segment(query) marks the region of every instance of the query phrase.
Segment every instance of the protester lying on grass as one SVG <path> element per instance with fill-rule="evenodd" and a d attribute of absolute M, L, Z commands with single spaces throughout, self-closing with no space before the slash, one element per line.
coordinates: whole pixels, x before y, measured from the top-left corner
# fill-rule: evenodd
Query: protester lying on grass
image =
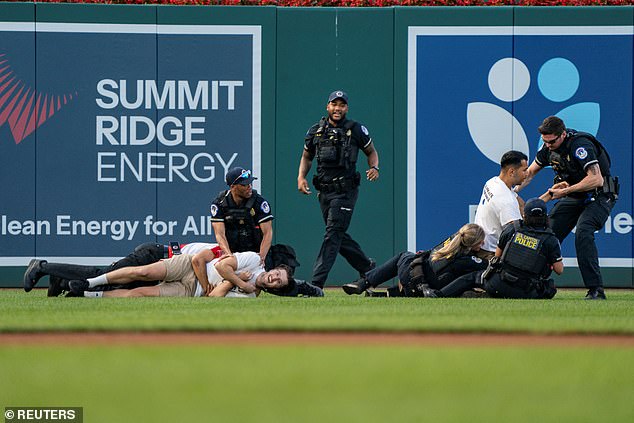
<path fill-rule="evenodd" d="M 44 260 L 32 259 L 24 275 L 24 288 L 28 293 L 43 276 L 50 275 L 50 280 L 48 292 L 48 297 L 55 297 L 67 292 L 67 296 L 76 296 L 69 288 L 69 280 L 87 280 L 111 271 L 126 267 L 147 265 L 172 256 L 172 248 L 162 244 L 146 243 L 140 245 L 129 255 L 107 267 L 87 266 L 63 263 L 50 263 Z M 280 296 L 313 296 L 320 297 L 324 295 L 322 290 L 302 280 L 296 280 L 296 284 L 279 289 L 271 288 L 263 288 L 266 292 Z M 84 290 L 93 292 L 108 291 L 116 289 L 132 289 L 145 286 L 156 286 L 160 280 L 156 280 L 139 280 L 124 284 L 111 283 L 102 285 L 97 285 Z M 211 243 L 191 243 L 180 245 L 180 249 L 183 254 L 196 254 L 202 251 L 211 251 L 216 258 L 221 256 L 222 252 L 217 244 Z"/>
<path fill-rule="evenodd" d="M 147 265 L 121 268 L 87 280 L 70 280 L 69 285 L 70 289 L 76 296 L 101 297 L 197 297 L 201 296 L 224 297 L 255 297 L 264 289 L 281 289 L 294 286 L 295 282 L 292 276 L 292 271 L 287 265 L 282 265 L 269 271 L 265 271 L 258 254 L 254 252 L 235 253 L 218 258 L 209 250 L 203 250 L 195 255 L 183 254 Z M 87 291 L 91 287 L 108 284 L 126 284 L 136 281 L 153 281 L 160 280 L 158 285 L 135 288 L 131 290 L 121 289 L 99 292 Z"/>

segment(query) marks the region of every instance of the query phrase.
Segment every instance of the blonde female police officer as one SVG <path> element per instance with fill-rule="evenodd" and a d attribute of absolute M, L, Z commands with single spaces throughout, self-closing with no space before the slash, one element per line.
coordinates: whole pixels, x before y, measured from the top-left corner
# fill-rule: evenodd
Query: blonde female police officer
<path fill-rule="evenodd" d="M 414 297 L 422 297 L 424 288 L 440 289 L 462 275 L 487 268 L 488 261 L 475 256 L 483 244 L 485 237 L 485 231 L 479 225 L 471 223 L 462 226 L 456 234 L 443 245 L 434 249 L 414 253 L 406 251 L 398 254 L 383 264 L 370 271 L 366 275 L 355 282 L 343 285 L 343 290 L 348 294 L 359 294 L 371 287 L 375 287 L 395 277 L 399 279 L 398 287 L 388 289 L 387 295 L 391 297 L 401 296 Z M 369 296 L 385 296 L 378 292 L 370 292 Z"/>

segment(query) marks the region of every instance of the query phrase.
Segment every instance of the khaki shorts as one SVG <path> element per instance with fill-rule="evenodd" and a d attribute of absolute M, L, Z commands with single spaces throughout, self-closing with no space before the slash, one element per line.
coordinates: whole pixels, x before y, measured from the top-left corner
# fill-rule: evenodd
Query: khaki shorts
<path fill-rule="evenodd" d="M 162 261 L 166 267 L 166 275 L 165 280 L 159 283 L 159 297 L 192 297 L 196 291 L 197 283 L 195 274 L 191 263 L 193 255 L 182 254 Z"/>

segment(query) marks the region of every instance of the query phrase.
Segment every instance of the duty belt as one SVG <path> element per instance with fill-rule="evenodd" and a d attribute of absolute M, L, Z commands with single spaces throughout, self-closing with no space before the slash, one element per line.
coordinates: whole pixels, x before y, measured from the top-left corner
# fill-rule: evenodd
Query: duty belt
<path fill-rule="evenodd" d="M 358 185 L 353 178 L 349 178 L 340 177 L 332 180 L 331 182 L 325 183 L 314 181 L 315 187 L 320 191 L 325 193 L 332 192 L 336 192 L 340 193 L 342 192 L 346 192 L 357 187 Z"/>
<path fill-rule="evenodd" d="M 616 177 L 610 176 L 605 176 L 603 186 L 598 190 L 602 190 L 606 194 L 612 194 L 614 197 L 614 199 L 618 199 L 618 196 L 620 189 L 619 179 L 617 175 Z"/>

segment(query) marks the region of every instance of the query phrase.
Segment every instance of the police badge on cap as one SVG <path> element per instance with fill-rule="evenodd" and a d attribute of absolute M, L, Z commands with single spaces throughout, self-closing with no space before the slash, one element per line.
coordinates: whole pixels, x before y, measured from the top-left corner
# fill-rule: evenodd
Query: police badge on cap
<path fill-rule="evenodd" d="M 339 90 L 333 92 L 329 95 L 328 100 L 329 103 L 337 99 L 341 99 L 342 100 L 347 104 L 348 102 L 348 98 L 347 94 L 343 91 Z"/>

